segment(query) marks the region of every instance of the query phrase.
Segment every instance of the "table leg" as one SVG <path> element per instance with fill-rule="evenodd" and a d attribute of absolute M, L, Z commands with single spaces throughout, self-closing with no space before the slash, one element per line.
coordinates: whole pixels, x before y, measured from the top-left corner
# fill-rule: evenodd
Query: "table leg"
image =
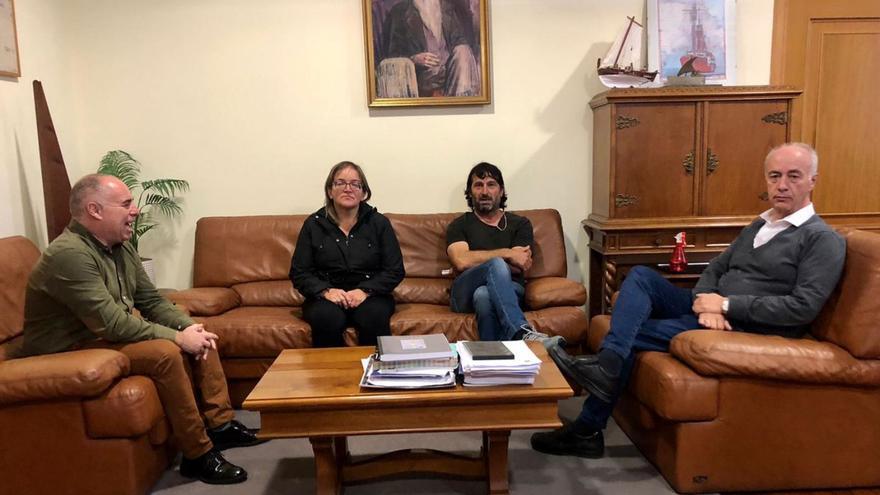
<path fill-rule="evenodd" d="M 334 438 L 322 437 L 310 437 L 315 459 L 316 471 L 316 491 L 317 495 L 338 495 L 340 492 L 340 474 L 339 467 L 336 456 L 334 453 Z"/>
<path fill-rule="evenodd" d="M 508 447 L 510 432 L 508 429 L 501 431 L 494 431 L 484 432 L 483 436 L 484 440 L 483 450 L 486 455 L 487 469 L 488 491 L 489 495 L 505 495 L 509 493 L 508 472 Z"/>

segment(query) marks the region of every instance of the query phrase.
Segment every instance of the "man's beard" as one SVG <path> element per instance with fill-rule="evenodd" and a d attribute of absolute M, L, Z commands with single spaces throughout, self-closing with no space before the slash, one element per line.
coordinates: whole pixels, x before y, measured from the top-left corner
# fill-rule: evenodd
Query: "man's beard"
<path fill-rule="evenodd" d="M 499 209 L 499 201 L 488 198 L 477 199 L 474 200 L 474 211 L 481 214 L 488 214 L 493 212 Z"/>

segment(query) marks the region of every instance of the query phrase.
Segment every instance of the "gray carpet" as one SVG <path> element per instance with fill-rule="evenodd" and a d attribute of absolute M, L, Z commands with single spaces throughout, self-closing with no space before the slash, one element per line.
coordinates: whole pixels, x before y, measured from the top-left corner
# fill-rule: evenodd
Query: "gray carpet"
<path fill-rule="evenodd" d="M 598 460 L 543 455 L 529 448 L 529 438 L 533 430 L 512 431 L 509 447 L 510 492 L 515 495 L 612 494 L 675 494 L 652 465 L 648 463 L 615 424 L 611 423 L 606 431 L 606 456 Z M 165 495 L 199 494 L 226 495 L 260 494 L 269 495 L 315 494 L 314 463 L 308 439 L 272 440 L 256 447 L 229 450 L 225 452 L 227 459 L 244 467 L 249 473 L 249 480 L 241 485 L 225 486 L 212 486 L 181 477 L 176 470 L 168 470 L 155 487 L 153 493 Z M 480 432 L 467 433 L 384 435 L 353 437 L 348 440 L 352 456 L 381 453 L 404 448 L 428 448 L 472 454 L 479 452 L 481 441 Z M 486 483 L 482 481 L 467 481 L 419 477 L 376 482 L 348 487 L 344 490 L 347 495 L 388 495 L 441 494 L 482 495 L 486 493 Z M 560 403 L 561 417 L 571 419 L 577 416 L 583 397 L 576 397 Z M 238 410 L 238 418 L 250 427 L 259 427 L 259 414 Z"/>

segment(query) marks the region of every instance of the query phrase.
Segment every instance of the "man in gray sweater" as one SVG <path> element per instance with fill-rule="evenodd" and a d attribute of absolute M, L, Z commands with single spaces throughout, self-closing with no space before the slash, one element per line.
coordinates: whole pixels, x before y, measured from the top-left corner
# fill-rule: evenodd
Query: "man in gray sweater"
<path fill-rule="evenodd" d="M 771 150 L 765 159 L 764 170 L 771 207 L 744 229 L 725 251 L 710 263 L 692 291 L 676 287 L 656 272 L 646 267 L 633 267 L 622 284 L 611 320 L 611 326 L 596 356 L 571 357 L 558 345 L 549 347 L 550 354 L 562 371 L 590 392 L 580 415 L 574 422 L 554 431 L 533 434 L 531 441 L 533 449 L 550 454 L 600 458 L 604 450 L 603 430 L 619 394 L 627 382 L 637 352 L 651 350 L 667 352 L 672 338 L 683 331 L 699 328 L 801 337 L 806 333 L 841 277 L 845 256 L 845 241 L 815 213 L 810 196 L 817 180 L 818 156 L 809 145 L 789 142 Z"/>

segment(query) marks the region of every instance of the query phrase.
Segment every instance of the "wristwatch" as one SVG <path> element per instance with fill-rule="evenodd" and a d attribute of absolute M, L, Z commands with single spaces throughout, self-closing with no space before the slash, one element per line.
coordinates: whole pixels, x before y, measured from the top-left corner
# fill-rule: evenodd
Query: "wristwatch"
<path fill-rule="evenodd" d="M 727 314 L 727 313 L 729 309 L 729 300 L 728 298 L 724 298 L 721 304 L 721 309 L 723 314 Z"/>

